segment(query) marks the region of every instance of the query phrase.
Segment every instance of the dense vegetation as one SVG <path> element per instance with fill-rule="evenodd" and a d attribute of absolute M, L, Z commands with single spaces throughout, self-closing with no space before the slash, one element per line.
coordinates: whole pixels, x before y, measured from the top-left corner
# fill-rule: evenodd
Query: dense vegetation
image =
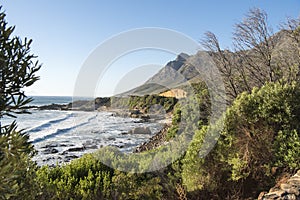
<path fill-rule="evenodd" d="M 235 38 L 235 51 L 222 50 L 215 36 L 211 33 L 207 33 L 204 42 L 221 73 L 224 79 L 228 96 L 228 109 L 215 124 L 210 124 L 210 104 L 209 92 L 203 82 L 191 84 L 195 95 L 185 104 L 173 98 L 166 98 L 154 95 L 125 99 L 114 99 L 117 106 L 150 110 L 152 105 L 160 104 L 167 112 L 173 112 L 172 125 L 167 134 L 167 142 L 182 135 L 191 136 L 193 141 L 188 145 L 187 151 L 164 168 L 145 173 L 131 173 L 118 171 L 100 162 L 99 156 L 112 161 L 120 159 L 117 152 L 101 150 L 93 154 L 88 154 L 66 165 L 52 168 L 47 166 L 38 167 L 30 160 L 34 152 L 26 133 L 16 131 L 16 124 L 1 129 L 0 142 L 0 198 L 5 199 L 236 199 L 257 198 L 259 192 L 269 189 L 283 173 L 291 173 L 300 168 L 300 95 L 299 73 L 300 59 L 299 49 L 300 33 L 299 20 L 290 19 L 275 36 L 270 33 L 265 12 L 255 8 L 249 12 L 244 21 L 236 25 Z M 3 12 L 0 16 L 1 36 L 1 104 L 1 116 L 15 110 L 22 111 L 28 101 L 20 89 L 31 84 L 37 80 L 35 73 L 39 67 L 29 62 L 34 56 L 25 59 L 29 51 L 29 44 L 23 44 L 18 38 L 10 39 L 13 28 L 7 28 Z M 201 151 L 207 130 L 217 131 L 220 135 L 214 148 L 204 158 Z M 20 56 L 30 63 L 13 63 L 13 48 L 24 49 L 25 54 Z M 136 168 L 141 169 L 149 167 L 145 156 L 145 162 Z M 125 164 L 135 163 L 128 158 L 121 161 Z M 161 146 L 156 150 L 151 150 L 149 154 L 165 147 Z M 8 80 L 16 75 L 20 79 Z M 195 110 L 201 111 L 198 117 L 194 112 Z M 11 42 L 16 45 L 6 45 Z M 162 154 L 159 158 L 164 159 Z M 288 45 L 283 45 L 285 41 Z"/>
<path fill-rule="evenodd" d="M 173 110 L 174 107 L 177 102 L 177 99 L 173 97 L 167 97 L 156 95 L 143 95 L 145 96 L 140 96 L 120 97 L 111 97 L 111 105 L 113 108 L 130 109 L 138 109 L 145 113 L 147 113 L 152 110 L 150 109 L 156 109 L 152 107 L 154 106 L 161 106 L 165 112 L 169 112 Z"/>

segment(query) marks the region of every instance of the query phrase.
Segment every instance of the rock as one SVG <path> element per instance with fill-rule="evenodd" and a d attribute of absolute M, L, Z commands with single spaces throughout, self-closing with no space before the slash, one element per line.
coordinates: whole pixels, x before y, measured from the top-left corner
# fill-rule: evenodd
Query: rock
<path fill-rule="evenodd" d="M 98 146 L 96 145 L 88 145 L 84 147 L 87 149 L 98 149 Z"/>
<path fill-rule="evenodd" d="M 139 118 L 141 118 L 142 122 L 148 122 L 150 118 L 150 116 L 148 115 L 143 115 Z"/>
<path fill-rule="evenodd" d="M 295 176 L 293 177 L 287 181 L 289 182 L 287 183 L 294 185 L 300 185 L 300 177 Z"/>
<path fill-rule="evenodd" d="M 122 144 L 115 144 L 117 145 L 113 145 L 119 148 L 124 148 L 124 145 Z"/>
<path fill-rule="evenodd" d="M 83 145 L 83 147 L 79 147 L 71 148 L 66 151 L 70 152 L 83 151 L 86 149 Z"/>
<path fill-rule="evenodd" d="M 290 184 L 286 184 L 284 183 L 280 185 L 281 190 L 286 190 L 292 187 Z"/>
<path fill-rule="evenodd" d="M 51 105 L 46 105 L 38 107 L 38 109 L 43 110 L 68 110 L 67 105 L 63 104 L 49 104 Z"/>
<path fill-rule="evenodd" d="M 58 147 L 58 144 L 49 144 L 47 145 L 46 145 L 40 148 L 49 148 Z"/>
<path fill-rule="evenodd" d="M 294 194 L 290 194 L 286 195 L 287 196 L 283 199 L 292 200 L 299 200 L 299 195 L 298 197 Z"/>
<path fill-rule="evenodd" d="M 266 192 L 261 192 L 258 197 L 258 200 L 262 200 L 263 196 L 268 193 Z"/>
<path fill-rule="evenodd" d="M 132 110 L 129 111 L 131 115 L 137 115 L 141 114 L 140 110 L 136 109 Z"/>
<path fill-rule="evenodd" d="M 69 153 L 66 151 L 62 151 L 64 152 L 60 153 L 60 155 L 65 155 Z"/>
<path fill-rule="evenodd" d="M 53 154 L 58 153 L 58 150 L 54 148 L 48 148 L 44 150 L 43 153 L 46 154 Z"/>
<path fill-rule="evenodd" d="M 151 134 L 151 131 L 149 127 L 137 127 L 133 129 L 128 132 L 130 134 Z"/>
<path fill-rule="evenodd" d="M 279 187 L 275 187 L 270 189 L 269 193 L 263 192 L 259 195 L 258 199 L 261 200 L 272 200 L 276 199 L 281 200 L 300 200 L 300 178 L 299 173 L 300 175 L 300 169 L 296 174 L 287 180 L 286 179 L 285 183 L 281 183 Z"/>
<path fill-rule="evenodd" d="M 116 139 L 113 137 L 108 137 L 107 139 L 111 141 L 115 141 Z"/>

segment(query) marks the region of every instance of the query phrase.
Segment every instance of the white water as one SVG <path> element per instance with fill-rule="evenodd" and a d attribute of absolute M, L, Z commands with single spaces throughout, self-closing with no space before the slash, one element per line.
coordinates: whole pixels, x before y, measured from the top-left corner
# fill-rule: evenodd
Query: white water
<path fill-rule="evenodd" d="M 34 158 L 39 165 L 49 164 L 50 165 L 67 162 L 86 153 L 95 151 L 103 146 L 107 146 L 109 145 L 118 147 L 120 151 L 127 152 L 131 152 L 135 147 L 144 142 L 161 129 L 163 125 L 156 123 L 142 123 L 139 119 L 115 117 L 113 113 L 105 112 L 60 111 L 32 110 L 32 114 L 26 114 L 18 115 L 16 120 L 18 124 L 19 129 L 24 129 L 29 135 L 30 139 L 38 153 Z M 136 127 L 149 127 L 152 133 L 153 134 L 123 134 Z M 3 126 L 10 123 L 15 119 L 9 118 L 4 118 L 0 120 Z"/>

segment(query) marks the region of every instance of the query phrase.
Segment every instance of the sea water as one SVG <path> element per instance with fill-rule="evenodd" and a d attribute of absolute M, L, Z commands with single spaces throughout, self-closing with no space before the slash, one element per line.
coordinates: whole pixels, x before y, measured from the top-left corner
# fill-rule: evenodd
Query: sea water
<path fill-rule="evenodd" d="M 54 165 L 68 162 L 83 155 L 83 154 L 92 152 L 104 146 L 116 146 L 121 152 L 129 153 L 140 144 L 144 142 L 161 129 L 164 125 L 157 123 L 147 123 L 143 122 L 139 119 L 117 117 L 111 112 L 100 112 L 96 111 L 92 112 L 76 111 L 39 110 L 35 109 L 30 109 L 31 114 L 23 114 L 17 115 L 17 119 L 5 117 L 1 119 L 1 124 L 4 125 L 10 124 L 14 119 L 18 125 L 18 129 L 24 129 L 29 136 L 30 140 L 38 152 L 34 159 L 40 165 Z M 30 104 L 39 106 L 44 105 L 48 105 L 53 103 L 60 104 L 65 104 L 72 101 L 72 97 L 33 97 L 34 101 Z M 152 133 L 150 134 L 125 134 L 129 131 L 137 127 L 149 127 Z"/>

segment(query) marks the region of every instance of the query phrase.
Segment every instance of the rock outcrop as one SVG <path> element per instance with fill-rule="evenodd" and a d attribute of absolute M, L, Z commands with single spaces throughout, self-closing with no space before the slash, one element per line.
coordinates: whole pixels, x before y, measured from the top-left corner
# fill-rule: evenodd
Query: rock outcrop
<path fill-rule="evenodd" d="M 258 200 L 300 200 L 300 169 L 296 174 L 287 180 L 286 182 L 282 183 L 278 186 L 276 186 L 270 189 L 268 193 L 267 192 L 263 192 L 259 195 Z"/>
<path fill-rule="evenodd" d="M 169 90 L 165 92 L 159 94 L 159 96 L 170 97 L 174 97 L 178 99 L 185 98 L 187 96 L 187 92 L 183 91 L 185 90 L 179 89 L 173 89 Z"/>

